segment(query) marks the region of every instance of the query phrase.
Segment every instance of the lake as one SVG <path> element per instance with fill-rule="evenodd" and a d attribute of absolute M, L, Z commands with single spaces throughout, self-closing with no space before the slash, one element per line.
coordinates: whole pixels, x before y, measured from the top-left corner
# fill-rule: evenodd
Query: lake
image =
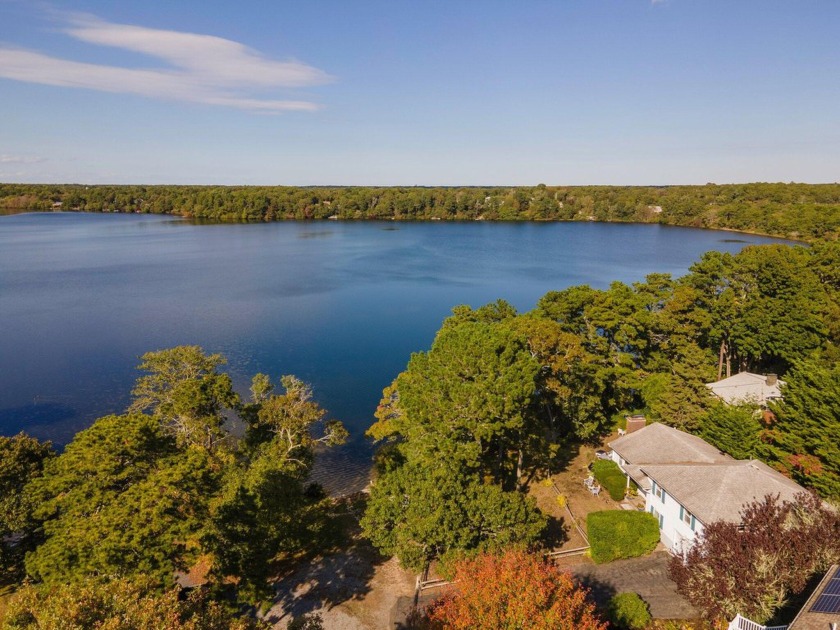
<path fill-rule="evenodd" d="M 351 442 L 321 458 L 317 477 L 337 493 L 363 486 L 372 450 L 364 435 L 383 390 L 406 365 L 411 353 L 428 348 L 439 325 L 457 303 L 479 306 L 502 297 L 522 311 L 530 310 L 544 293 L 581 283 L 604 289 L 613 279 L 632 283 L 655 271 L 681 275 L 707 250 L 738 252 L 744 245 L 784 241 L 750 235 L 653 225 L 578 223 L 486 223 L 300 222 L 200 225 L 167 216 L 58 213 L 0 215 L 0 434 L 12 435 L 21 430 L 61 445 L 100 416 L 126 409 L 139 358 L 145 351 L 192 343 L 225 355 L 239 391 L 246 392 L 252 374 L 263 371 L 276 380 L 283 374 L 294 374 L 313 385 L 317 400 L 351 430 Z"/>

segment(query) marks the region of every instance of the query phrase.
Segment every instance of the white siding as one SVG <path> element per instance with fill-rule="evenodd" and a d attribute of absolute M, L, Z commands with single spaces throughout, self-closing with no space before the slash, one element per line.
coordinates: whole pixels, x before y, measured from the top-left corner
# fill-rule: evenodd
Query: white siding
<path fill-rule="evenodd" d="M 647 495 L 645 508 L 647 512 L 652 513 L 660 519 L 660 540 L 671 551 L 678 552 L 693 542 L 697 536 L 702 533 L 702 524 L 688 512 L 668 493 L 652 480 L 652 491 Z M 688 515 L 689 524 L 683 520 L 684 515 Z"/>

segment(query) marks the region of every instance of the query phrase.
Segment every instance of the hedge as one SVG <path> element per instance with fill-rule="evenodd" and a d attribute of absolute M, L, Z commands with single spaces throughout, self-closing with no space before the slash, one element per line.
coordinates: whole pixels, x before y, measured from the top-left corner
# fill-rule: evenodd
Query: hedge
<path fill-rule="evenodd" d="M 611 460 L 596 460 L 592 466 L 592 471 L 596 479 L 608 492 L 613 500 L 620 501 L 624 498 L 627 484 L 627 480 L 625 475 L 621 470 L 616 463 Z"/>
<path fill-rule="evenodd" d="M 639 595 L 633 592 L 625 592 L 616 595 L 611 598 L 608 605 L 608 616 L 611 627 L 630 630 L 644 630 L 652 620 L 648 605 Z"/>
<path fill-rule="evenodd" d="M 603 563 L 622 558 L 638 557 L 650 553 L 660 541 L 658 521 L 651 513 L 643 512 L 616 510 L 591 512 L 587 517 L 587 526 L 591 557 L 595 563 Z"/>

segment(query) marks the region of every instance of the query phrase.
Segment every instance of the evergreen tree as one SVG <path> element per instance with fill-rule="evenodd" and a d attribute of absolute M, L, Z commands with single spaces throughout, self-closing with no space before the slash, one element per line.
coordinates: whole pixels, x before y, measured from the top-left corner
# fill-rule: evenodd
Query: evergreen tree
<path fill-rule="evenodd" d="M 799 362 L 786 377 L 787 386 L 783 390 L 784 399 L 771 405 L 778 419 L 769 432 L 769 443 L 760 450 L 796 480 L 806 486 L 816 489 L 822 496 L 835 501 L 840 501 L 840 417 L 840 364 L 823 361 L 818 358 L 812 358 Z"/>
<path fill-rule="evenodd" d="M 22 433 L 12 437 L 0 436 L 0 583 L 17 578 L 21 572 L 24 555 L 40 543 L 39 524 L 33 515 L 36 504 L 32 495 L 25 490 L 27 484 L 41 475 L 45 463 L 55 455 L 49 442 L 43 443 Z"/>

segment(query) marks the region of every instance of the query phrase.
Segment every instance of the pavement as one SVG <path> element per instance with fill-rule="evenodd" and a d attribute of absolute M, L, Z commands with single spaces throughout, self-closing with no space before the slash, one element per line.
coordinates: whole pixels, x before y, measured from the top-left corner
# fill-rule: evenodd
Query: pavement
<path fill-rule="evenodd" d="M 569 571 L 591 590 L 592 597 L 600 604 L 605 605 L 613 595 L 624 592 L 634 592 L 641 596 L 649 605 L 651 614 L 654 618 L 665 619 L 693 619 L 699 617 L 699 613 L 676 590 L 676 584 L 668 577 L 667 568 L 670 555 L 667 551 L 657 550 L 648 557 L 618 560 L 602 565 L 596 565 L 589 563 L 568 567 Z"/>

